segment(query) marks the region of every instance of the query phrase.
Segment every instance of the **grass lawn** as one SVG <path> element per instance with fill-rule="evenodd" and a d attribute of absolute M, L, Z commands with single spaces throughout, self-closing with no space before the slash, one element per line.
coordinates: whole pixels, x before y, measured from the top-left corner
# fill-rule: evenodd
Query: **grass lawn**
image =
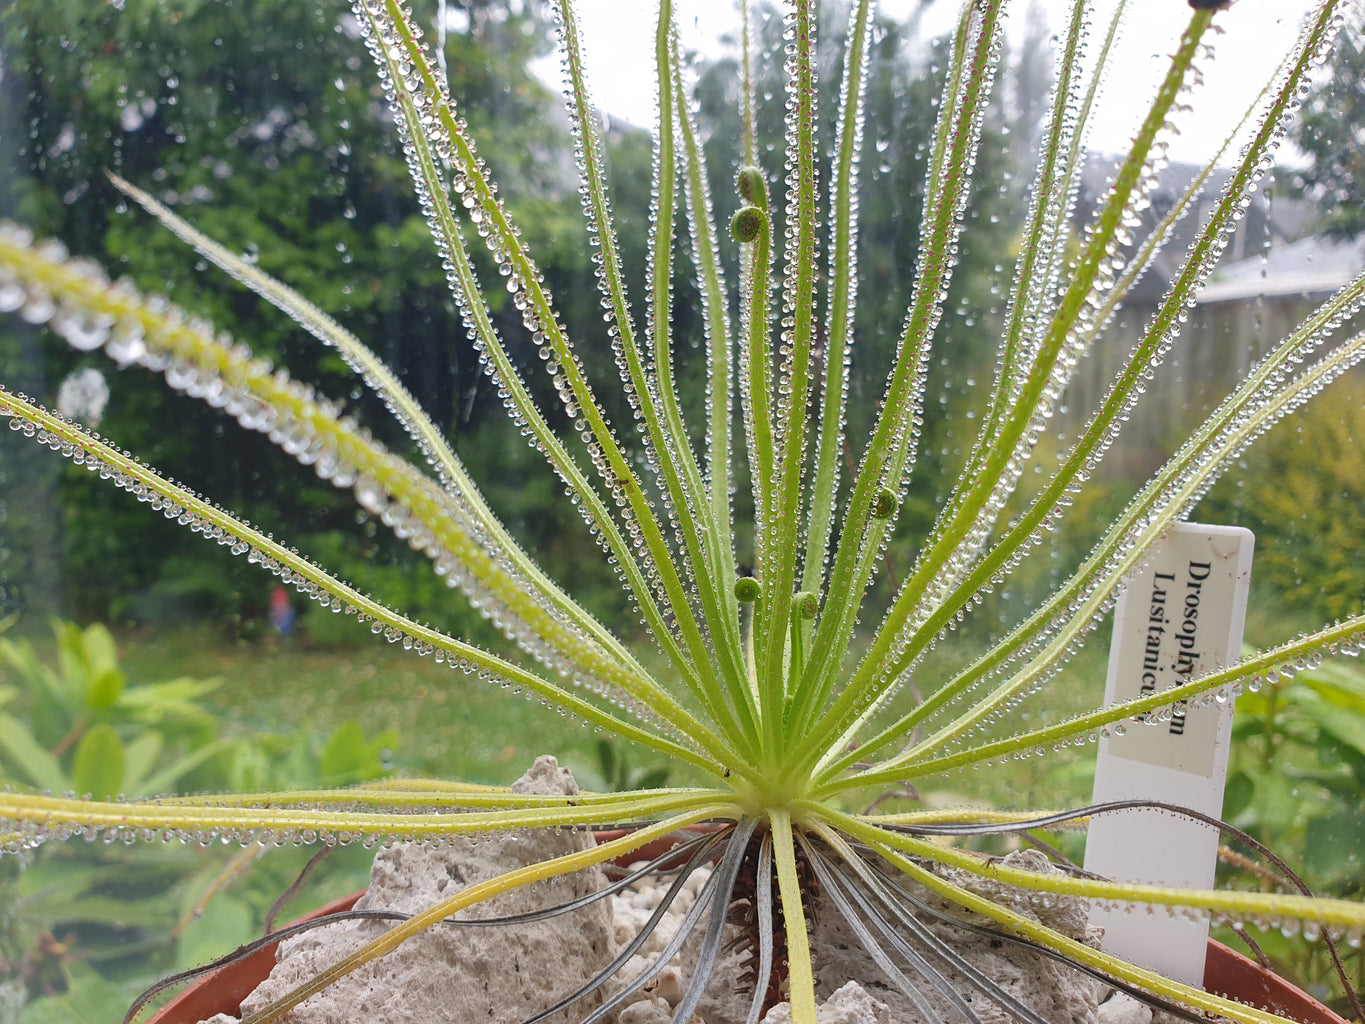
<path fill-rule="evenodd" d="M 398 774 L 510 783 L 526 769 L 537 755 L 551 752 L 578 771 L 597 765 L 595 732 L 526 698 L 512 695 L 477 678 L 367 636 L 341 648 L 321 648 L 300 635 L 234 642 L 211 625 L 198 625 L 123 633 L 118 636 L 124 668 L 132 678 L 150 681 L 178 676 L 221 677 L 225 683 L 204 700 L 219 712 L 226 733 L 284 732 L 306 722 L 325 736 L 346 720 L 359 721 L 368 737 L 392 729 L 400 738 L 392 756 Z M 643 764 L 648 752 L 637 753 Z"/>
<path fill-rule="evenodd" d="M 593 730 L 525 698 L 357 631 L 354 641 L 340 646 L 321 646 L 302 634 L 235 641 L 213 624 L 202 624 L 122 632 L 118 636 L 123 666 L 131 678 L 147 681 L 182 676 L 223 678 L 224 684 L 204 700 L 217 710 L 227 734 L 289 730 L 305 722 L 325 736 L 347 719 L 360 722 L 368 736 L 393 729 L 400 739 L 392 758 L 398 774 L 505 783 L 513 782 L 538 754 L 552 753 L 572 768 L 585 786 L 598 785 L 597 735 Z M 986 802 L 1001 806 L 1063 806 L 1088 800 L 1092 765 L 1086 751 L 1076 751 L 926 782 L 923 793 L 936 807 Z M 1107 636 L 1089 647 L 1051 686 L 1039 724 L 1086 708 L 1102 690 Z M 943 680 L 963 659 L 963 645 L 944 644 L 915 675 L 921 681 Z M 624 753 L 632 769 L 642 770 L 664 762 L 650 751 L 615 740 L 617 755 Z M 689 781 L 675 765 L 669 782 Z M 885 807 L 908 807 L 904 801 L 892 800 Z M 914 700 L 908 689 L 900 700 Z"/>

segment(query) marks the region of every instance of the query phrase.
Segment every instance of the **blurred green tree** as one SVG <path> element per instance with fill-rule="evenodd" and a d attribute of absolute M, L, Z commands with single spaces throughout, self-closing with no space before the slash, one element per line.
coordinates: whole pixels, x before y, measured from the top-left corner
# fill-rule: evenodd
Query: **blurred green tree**
<path fill-rule="evenodd" d="M 1294 181 L 1320 208 L 1326 233 L 1339 238 L 1353 238 L 1365 231 L 1365 207 L 1358 201 L 1365 178 L 1365 143 L 1359 126 L 1365 113 L 1365 30 L 1359 18 L 1365 17 L 1365 6 L 1355 4 L 1355 22 L 1348 19 L 1325 67 L 1330 79 L 1322 89 L 1316 89 L 1304 105 L 1293 128 L 1293 142 L 1312 160 L 1308 167 L 1294 173 Z"/>
<path fill-rule="evenodd" d="M 1197 509 L 1194 518 L 1246 526 L 1260 537 L 1274 538 L 1274 543 L 1258 545 L 1253 580 L 1254 590 L 1271 593 L 1287 611 L 1301 616 L 1334 619 L 1360 612 L 1365 603 L 1365 565 L 1359 557 L 1360 538 L 1365 535 L 1365 407 L 1360 393 L 1360 375 L 1349 374 L 1288 421 L 1276 427 L 1245 456 L 1244 470 L 1219 482 Z"/>
<path fill-rule="evenodd" d="M 499 402 L 465 336 L 407 180 L 402 154 L 367 65 L 350 5 L 132 0 L 118 6 L 56 0 L 0 9 L 1 158 L 0 214 L 16 218 L 209 317 L 298 375 L 314 379 L 401 450 L 407 443 L 336 358 L 216 270 L 210 271 L 148 217 L 132 214 L 102 173 L 107 168 L 150 190 L 207 233 L 248 254 L 370 342 L 450 435 L 477 434 L 480 448 L 510 449 L 488 431 L 515 432 L 492 408 Z M 169 524 L 148 519 L 128 499 L 72 471 L 29 466 L 24 451 L 6 469 L 27 486 L 7 503 L 12 577 L 45 582 L 10 600 L 36 609 L 61 604 L 82 617 L 156 617 L 185 609 L 231 616 L 263 612 L 266 583 Z M 465 111 L 474 131 L 494 146 L 483 154 L 509 188 L 505 197 L 529 232 L 571 327 L 600 322 L 591 296 L 589 255 L 563 239 L 582 237 L 571 144 L 555 95 L 531 71 L 552 44 L 543 4 L 470 0 L 449 5 L 446 59 L 454 92 L 475 99 Z M 241 508 L 267 530 L 283 519 L 312 521 L 320 539 L 354 528 L 352 508 L 325 484 L 299 488 L 292 474 L 276 481 L 277 456 L 262 438 L 229 429 L 204 405 L 170 394 L 146 373 L 115 373 L 103 424 L 145 458 L 185 468 L 185 484 Z M 21 326 L 0 336 L 0 361 L 9 377 L 49 402 L 81 356 L 48 348 L 42 355 Z M 558 515 L 530 508 L 510 490 L 501 510 L 515 527 L 555 532 Z M 360 536 L 346 569 L 407 557 L 401 545 Z M 497 313 L 513 350 L 529 364 L 537 357 L 511 304 Z"/>

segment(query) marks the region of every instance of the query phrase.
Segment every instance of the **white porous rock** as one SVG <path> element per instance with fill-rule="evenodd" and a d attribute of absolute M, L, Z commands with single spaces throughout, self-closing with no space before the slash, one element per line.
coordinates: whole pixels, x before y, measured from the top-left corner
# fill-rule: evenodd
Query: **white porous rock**
<path fill-rule="evenodd" d="M 874 998 L 857 981 L 848 981 L 825 1001 L 817 1006 L 817 1024 L 895 1024 L 890 1008 L 884 1003 Z M 790 1002 L 783 1002 L 774 1006 L 763 1019 L 763 1024 L 791 1024 L 792 1018 Z"/>
<path fill-rule="evenodd" d="M 674 1006 L 682 999 L 684 970 L 675 962 L 665 966 L 644 984 L 640 990 L 643 998 L 663 998 L 670 1006 Z M 623 965 L 609 984 L 612 991 L 618 991 L 640 976 L 657 962 L 657 954 L 640 955 L 636 953 Z"/>
<path fill-rule="evenodd" d="M 682 1000 L 684 992 L 681 969 L 675 965 L 669 965 L 660 972 L 642 989 L 652 997 L 662 998 L 670 1006 L 675 1006 Z"/>
<path fill-rule="evenodd" d="M 466 1021 L 482 1024 L 518 1024 L 566 996 L 607 965 L 614 954 L 609 907 L 603 900 L 570 913 L 525 925 L 473 928 L 438 926 L 414 937 L 383 958 L 368 964 L 292 1010 L 284 1019 L 289 1024 L 351 1024 L 364 1020 L 426 1024 Z M 477 844 L 459 838 L 448 846 L 398 845 L 382 851 L 375 858 L 368 890 L 355 909 L 388 909 L 417 914 L 467 887 L 514 869 L 591 847 L 589 834 L 536 829 Z M 346 921 L 282 942 L 273 974 L 243 1003 L 243 1013 L 259 1009 L 394 926 L 387 921 Z M 601 889 L 608 883 L 596 867 L 514 890 L 459 914 L 471 918 L 513 915 L 565 903 Z M 577 794 L 574 778 L 551 757 L 541 757 L 513 787 L 514 793 Z M 570 1024 L 601 1004 L 599 996 L 588 998 L 549 1019 L 550 1024 Z"/>
<path fill-rule="evenodd" d="M 1101 1003 L 1098 1009 L 1098 1024 L 1152 1024 L 1153 1018 L 1152 1008 L 1123 992 L 1114 991 L 1107 1000 Z"/>
<path fill-rule="evenodd" d="M 618 1015 L 621 1024 L 648 1024 L 659 1007 L 667 1011 L 666 1020 L 671 1020 L 672 1010 L 682 999 L 690 973 L 689 965 L 695 961 L 700 934 L 696 931 L 675 959 L 657 972 L 648 982 L 625 997 Z M 660 954 L 676 934 L 687 912 L 695 901 L 695 894 L 710 873 L 710 869 L 702 866 L 691 875 L 674 901 L 665 908 L 654 931 L 607 984 L 607 990 L 614 997 L 656 964 Z M 624 947 L 636 937 L 666 896 L 670 885 L 644 882 L 637 889 L 612 897 L 613 934 L 618 947 Z M 703 1015 L 694 1013 L 691 1024 L 698 1024 Z"/>
<path fill-rule="evenodd" d="M 961 957 L 1052 1024 L 1096 1024 L 1096 1009 L 1107 988 L 1087 975 L 1002 939 L 980 935 L 927 917 L 923 920 L 931 932 Z M 868 964 L 865 950 L 839 914 L 824 896 L 817 904 L 817 923 L 812 936 L 816 957 L 817 994 L 832 991 L 850 977 L 860 979 L 871 995 L 887 1003 L 897 1024 L 934 1024 L 958 1016 L 927 980 L 919 984 L 920 993 L 934 1010 L 934 1016 L 926 1022 L 909 1000 Z M 937 872 L 948 881 L 1000 903 L 1075 940 L 1098 946 L 1099 931 L 1089 927 L 1086 901 L 1075 897 L 1049 896 L 1036 900 L 1016 888 L 961 870 L 943 868 Z M 942 975 L 960 992 L 984 1024 L 1014 1024 L 1014 1017 L 974 989 L 957 971 L 943 965 Z M 904 885 L 931 908 L 972 923 L 990 926 L 990 922 L 912 884 Z M 1037 849 L 1012 853 L 1002 862 L 1012 867 L 1041 874 L 1057 874 L 1061 872 Z"/>
<path fill-rule="evenodd" d="M 673 1014 L 672 1006 L 664 999 L 659 997 L 641 999 L 628 1005 L 620 1011 L 618 1019 L 619 1024 L 670 1024 Z"/>

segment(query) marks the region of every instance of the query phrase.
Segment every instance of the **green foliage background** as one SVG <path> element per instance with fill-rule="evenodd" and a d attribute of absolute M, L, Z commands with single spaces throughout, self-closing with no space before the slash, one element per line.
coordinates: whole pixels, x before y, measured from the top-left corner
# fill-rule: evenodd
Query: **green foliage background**
<path fill-rule="evenodd" d="M 7 67 L 0 140 L 13 184 L 0 195 L 0 214 L 22 220 L 211 320 L 355 410 L 384 440 L 404 451 L 407 443 L 335 358 L 215 270 L 210 273 L 149 218 L 130 214 L 102 172 L 106 167 L 151 189 L 208 234 L 259 258 L 261 267 L 296 288 L 372 345 L 442 425 L 508 525 L 602 615 L 621 618 L 619 589 L 572 510 L 508 424 L 455 315 L 345 5 L 130 0 L 124 9 L 59 0 L 0 10 L 0 45 Z M 7 443 L 7 471 L 30 486 L 7 509 L 9 606 L 129 624 L 210 615 L 238 634 L 253 635 L 266 609 L 268 583 L 247 566 L 146 515 L 126 496 Z M 427 577 L 407 550 L 356 517 L 344 494 L 307 482 L 264 439 L 226 428 L 217 414 L 138 371 L 118 372 L 91 358 L 111 379 L 112 398 L 100 428 L 140 455 L 370 588 L 442 627 L 480 637 L 481 621 Z M 459 7 L 463 31 L 450 31 L 446 54 L 453 91 L 532 246 L 596 380 L 615 378 L 592 293 L 568 129 L 557 98 L 528 68 L 552 46 L 548 16 L 540 5 L 473 0 Z M 914 274 L 917 239 L 903 228 L 919 218 L 926 140 L 938 83 L 933 47 L 909 28 L 885 22 L 873 57 L 861 252 L 867 310 L 855 348 L 851 413 L 855 433 L 869 421 Z M 978 196 L 950 307 L 951 359 L 936 367 L 928 431 L 941 433 L 901 532 L 920 535 L 963 442 L 936 426 L 976 397 L 966 378 L 987 383 L 995 302 L 985 278 L 1009 247 L 1010 211 L 1020 198 L 1012 169 L 1022 161 L 990 131 L 981 156 L 986 192 Z M 643 293 L 651 156 L 648 132 L 613 131 L 608 154 L 625 259 Z M 697 94 L 718 208 L 732 207 L 738 117 L 732 92 L 733 62 L 723 58 L 699 68 Z M 0 334 L 0 370 L 49 402 L 63 377 L 84 360 L 8 323 Z M 690 284 L 680 275 L 675 291 L 684 406 L 700 405 L 705 381 Z M 537 360 L 513 309 L 494 310 L 518 362 Z M 841 60 L 842 32 L 829 31 L 826 62 Z M 780 110 L 761 126 L 767 142 L 781 138 Z M 610 411 L 625 422 L 622 397 L 601 388 Z M 820 105 L 832 133 L 834 95 Z"/>
<path fill-rule="evenodd" d="M 346 4 L 131 2 L 123 9 L 63 0 L 53 4 L 17 4 L 0 11 L 0 46 L 6 68 L 0 137 L 8 186 L 0 196 L 0 213 L 30 224 L 213 321 L 346 404 L 396 447 L 406 443 L 337 359 L 226 278 L 187 259 L 183 247 L 145 217 L 131 216 L 103 174 L 105 167 L 149 186 L 208 232 L 247 253 L 374 345 L 477 469 L 482 454 L 518 449 L 456 318 Z M 29 581 L 10 601 L 39 611 L 60 605 L 81 617 L 156 621 L 191 612 L 239 622 L 263 615 L 267 582 L 244 565 L 213 552 L 171 524 L 154 522 L 125 497 L 67 470 L 44 468 L 17 454 L 6 470 L 32 486 L 8 507 L 9 579 Z M 595 307 L 585 288 L 591 265 L 573 240 L 582 236 L 567 133 L 550 92 L 527 69 L 549 47 L 548 26 L 538 5 L 469 4 L 467 32 L 451 34 L 447 54 L 455 93 L 473 98 L 466 113 L 479 136 L 497 141 L 485 156 L 511 187 L 508 199 L 540 252 L 570 324 L 581 328 Z M 287 534 L 305 551 L 324 549 L 344 571 L 378 565 L 380 587 L 413 563 L 401 547 L 362 528 L 346 552 L 335 550 L 338 533 L 356 534 L 352 505 L 323 484 L 303 486 L 266 440 L 223 428 L 221 418 L 198 402 L 169 394 L 147 374 L 111 373 L 113 396 L 101 427 L 147 460 L 172 467 L 187 485 L 237 508 L 267 530 L 305 522 Z M 38 346 L 34 334 L 8 324 L 0 338 L 0 360 L 7 377 L 47 401 L 81 356 Z M 513 488 L 504 489 L 500 512 L 527 534 L 549 537 L 579 528 L 556 495 Z M 478 632 L 477 620 L 434 591 L 416 596 L 408 590 L 381 596 L 411 603 L 443 626 Z M 511 307 L 497 312 L 526 362 L 536 359 Z M 647 178 L 648 152 L 635 147 L 619 157 Z"/>
<path fill-rule="evenodd" d="M 1365 561 L 1361 557 L 1361 538 L 1365 536 L 1365 406 L 1359 373 L 1342 379 L 1289 420 L 1276 427 L 1245 455 L 1241 474 L 1221 482 L 1201 505 L 1200 514 L 1212 521 L 1225 521 L 1248 527 L 1268 543 L 1258 543 L 1254 572 L 1255 588 L 1270 592 L 1296 615 L 1329 621 L 1357 612 L 1365 605 Z"/>

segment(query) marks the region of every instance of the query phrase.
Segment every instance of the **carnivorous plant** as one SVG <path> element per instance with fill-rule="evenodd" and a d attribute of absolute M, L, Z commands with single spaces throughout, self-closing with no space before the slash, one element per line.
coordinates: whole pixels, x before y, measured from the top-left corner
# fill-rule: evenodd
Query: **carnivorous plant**
<path fill-rule="evenodd" d="M 588 237 L 596 262 L 603 322 L 596 336 L 569 338 L 535 261 L 505 208 L 405 0 L 355 0 L 354 10 L 399 130 L 406 161 L 463 321 L 511 416 L 568 493 L 629 597 L 652 647 L 647 657 L 627 642 L 637 624 L 598 622 L 495 517 L 445 438 L 393 374 L 346 328 L 126 180 L 117 187 L 199 253 L 333 347 L 384 400 L 425 456 L 420 465 L 383 448 L 334 402 L 256 357 L 246 344 L 13 224 L 0 229 L 0 306 L 84 349 L 164 373 L 167 383 L 264 434 L 403 538 L 520 650 L 489 651 L 411 620 L 107 441 L 6 387 L 0 399 L 10 426 L 136 495 L 153 509 L 251 560 L 289 586 L 411 648 L 690 766 L 706 784 L 569 798 L 524 796 L 496 786 L 402 782 L 335 791 L 108 801 L 17 791 L 0 793 L 0 837 L 11 852 L 64 838 L 367 842 L 440 838 L 530 828 L 636 825 L 627 835 L 463 891 L 408 920 L 255 1017 L 272 1019 L 339 976 L 472 903 L 503 891 L 614 858 L 698 822 L 722 823 L 704 854 L 717 864 L 688 927 L 707 919 L 704 962 L 713 963 L 738 874 L 752 870 L 759 934 L 751 1023 L 779 988 L 800 1024 L 814 1024 L 816 1001 L 804 897 L 815 878 L 907 997 L 964 968 L 951 948 L 925 938 L 896 884 L 910 880 L 999 930 L 1166 1004 L 1255 1024 L 1279 1018 L 1119 960 L 1019 913 L 1031 899 L 1067 896 L 1215 915 L 1236 922 L 1300 920 L 1332 939 L 1360 940 L 1365 908 L 1354 902 L 1282 892 L 1190 891 L 1023 869 L 970 853 L 944 836 L 1030 827 L 1042 813 L 853 813 L 849 795 L 1094 741 L 1106 728 L 1170 714 L 1171 706 L 1225 700 L 1273 675 L 1363 646 L 1365 619 L 1360 613 L 1177 687 L 1040 725 L 1015 710 L 1036 700 L 1161 537 L 1253 440 L 1361 359 L 1365 335 L 1338 330 L 1361 307 L 1365 277 L 1358 277 L 1276 344 L 1140 490 L 1078 567 L 1020 621 L 949 679 L 916 681 L 919 700 L 902 699 L 916 666 L 1065 519 L 1164 356 L 1274 155 L 1343 18 L 1343 0 L 1321 0 L 1245 120 L 1256 129 L 1215 199 L 1197 201 L 1202 175 L 1149 235 L 1134 237 L 1164 158 L 1169 123 L 1204 62 L 1224 4 L 1198 1 L 1145 117 L 1083 230 L 1072 231 L 1086 123 L 1115 31 L 1090 33 L 1088 4 L 1076 0 L 1060 38 L 1055 87 L 1012 273 L 1005 274 L 996 374 L 963 471 L 882 613 L 868 607 L 921 444 L 925 383 L 954 269 L 1007 8 L 1006 0 L 967 0 L 951 38 L 930 146 L 916 276 L 870 434 L 849 437 L 847 363 L 858 320 L 858 188 L 872 0 L 850 5 L 835 138 L 817 137 L 814 0 L 790 0 L 785 9 L 786 149 L 780 164 L 758 149 L 747 69 L 741 208 L 728 225 L 715 223 L 671 0 L 661 0 L 657 34 L 657 130 L 646 295 L 628 296 L 573 3 L 559 0 L 558 18 Z M 1184 217 L 1204 217 L 1141 338 L 1061 459 L 1036 451 L 1076 366 Z M 677 382 L 673 282 L 680 253 L 690 253 L 705 329 L 705 422 L 687 424 Z M 494 290 L 509 294 L 573 429 L 559 432 L 535 401 L 489 310 Z M 1017 899 L 988 899 L 935 869 L 949 867 L 1004 883 Z M 589 379 L 580 356 L 586 346 L 610 346 L 620 379 Z M 623 389 L 634 422 L 611 424 L 597 395 Z M 973 982 L 1021 1020 L 1041 1020 L 983 978 Z M 674 1017 L 686 1021 L 707 980 L 699 968 Z M 1027 501 L 1006 507 L 1035 466 L 1045 481 Z M 474 250 L 486 246 L 501 275 L 481 281 Z M 738 287 L 725 280 L 723 251 L 739 249 Z"/>

